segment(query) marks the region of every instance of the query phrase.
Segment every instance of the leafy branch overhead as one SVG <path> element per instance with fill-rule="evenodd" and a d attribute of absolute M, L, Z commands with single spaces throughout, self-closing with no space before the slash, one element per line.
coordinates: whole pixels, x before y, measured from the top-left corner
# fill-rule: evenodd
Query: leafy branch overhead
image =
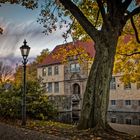
<path fill-rule="evenodd" d="M 63 28 L 61 27 L 65 26 L 69 27 L 74 19 L 75 19 L 80 23 L 79 25 L 76 21 L 75 24 L 76 25 L 72 25 L 74 30 L 70 32 L 73 34 L 71 35 L 76 35 L 71 32 L 76 32 L 75 29 L 77 30 L 77 34 L 81 33 L 82 34 L 78 36 L 80 36 L 84 37 L 88 35 L 87 34 L 92 38 L 96 39 L 98 33 L 98 29 L 102 27 L 104 23 L 109 28 L 106 30 L 110 30 L 113 27 L 120 28 L 116 26 L 122 26 L 125 25 L 126 21 L 134 16 L 140 12 L 139 1 L 136 1 L 130 0 L 122 2 L 121 0 L 117 1 L 113 1 L 107 0 L 104 1 L 100 0 L 95 1 L 89 0 L 80 1 L 76 1 L 66 0 L 68 1 L 62 0 L 48 0 L 45 5 L 42 9 L 40 16 L 41 16 L 38 21 L 43 24 L 45 28 L 44 32 L 47 34 L 50 33 L 58 28 Z M 133 4 L 137 5 L 135 9 L 130 12 L 126 14 L 126 12 L 132 4 Z M 118 15 L 123 18 L 116 22 L 116 19 Z M 79 32 L 79 31 L 85 29 L 83 30 L 87 32 Z M 98 23 L 98 28 L 94 26 Z M 79 29 L 82 28 L 78 26 L 82 26 L 83 29 Z M 92 29 L 93 33 L 90 33 Z M 83 33 L 86 34 L 86 35 L 82 35 Z"/>

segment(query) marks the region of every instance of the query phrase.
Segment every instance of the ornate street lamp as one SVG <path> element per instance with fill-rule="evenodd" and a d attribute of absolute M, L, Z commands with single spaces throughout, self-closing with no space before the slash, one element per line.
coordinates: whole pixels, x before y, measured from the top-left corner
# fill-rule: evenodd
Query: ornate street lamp
<path fill-rule="evenodd" d="M 23 62 L 23 87 L 22 102 L 22 125 L 24 125 L 25 127 L 26 123 L 26 65 L 28 61 L 27 58 L 29 54 L 30 48 L 27 44 L 26 46 L 27 43 L 25 39 L 23 43 L 24 45 L 23 44 L 20 48 L 23 59 L 22 64 Z"/>

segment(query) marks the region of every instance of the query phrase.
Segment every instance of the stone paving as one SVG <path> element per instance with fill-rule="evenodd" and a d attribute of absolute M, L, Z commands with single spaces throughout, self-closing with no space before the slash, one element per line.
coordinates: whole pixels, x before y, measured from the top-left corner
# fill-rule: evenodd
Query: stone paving
<path fill-rule="evenodd" d="M 20 128 L 15 126 L 8 125 L 3 123 L 0 123 L 0 140 L 69 140 L 65 138 L 62 138 L 46 134 L 41 133 L 36 131 L 30 130 L 24 128 Z"/>

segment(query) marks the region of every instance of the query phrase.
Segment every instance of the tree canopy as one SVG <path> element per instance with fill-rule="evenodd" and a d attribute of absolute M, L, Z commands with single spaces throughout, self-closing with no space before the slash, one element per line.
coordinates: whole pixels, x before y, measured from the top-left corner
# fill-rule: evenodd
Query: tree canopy
<path fill-rule="evenodd" d="M 40 54 L 41 55 L 38 55 L 35 59 L 35 61 L 37 64 L 42 63 L 42 62 L 49 54 L 50 53 L 48 49 L 46 48 L 47 49 L 43 49 Z"/>

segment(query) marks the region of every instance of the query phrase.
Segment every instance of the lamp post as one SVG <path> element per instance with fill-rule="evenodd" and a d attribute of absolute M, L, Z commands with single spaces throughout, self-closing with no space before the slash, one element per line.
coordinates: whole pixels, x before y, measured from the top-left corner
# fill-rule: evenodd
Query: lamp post
<path fill-rule="evenodd" d="M 22 101 L 22 125 L 24 125 L 25 127 L 26 123 L 26 65 L 28 61 L 27 58 L 29 54 L 30 48 L 27 44 L 26 40 L 24 40 L 23 44 L 25 44 L 20 47 L 21 54 L 23 58 L 23 62 L 22 60 L 23 66 L 23 86 Z"/>

